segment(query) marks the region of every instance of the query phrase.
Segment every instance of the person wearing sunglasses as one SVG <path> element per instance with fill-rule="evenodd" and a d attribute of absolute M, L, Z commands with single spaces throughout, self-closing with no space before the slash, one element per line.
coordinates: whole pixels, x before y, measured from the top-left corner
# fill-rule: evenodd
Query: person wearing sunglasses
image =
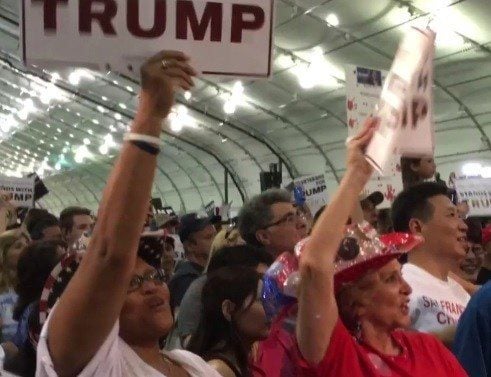
<path fill-rule="evenodd" d="M 141 67 L 141 88 L 138 110 L 130 132 L 125 135 L 121 152 L 108 179 L 100 204 L 97 222 L 88 247 L 77 270 L 44 324 L 39 340 L 36 373 L 37 377 L 70 376 L 95 376 L 114 377 L 131 376 L 164 377 L 219 377 L 218 373 L 198 356 L 186 351 L 160 352 L 159 340 L 168 334 L 173 324 L 169 290 L 161 281 L 165 278 L 154 267 L 138 255 L 139 244 L 147 213 L 161 143 L 162 124 L 174 104 L 174 92 L 180 89 L 188 90 L 194 85 L 192 78 L 196 73 L 189 63 L 189 58 L 180 52 L 164 51 L 153 56 Z M 160 261 L 160 256 L 155 254 L 155 260 Z"/>

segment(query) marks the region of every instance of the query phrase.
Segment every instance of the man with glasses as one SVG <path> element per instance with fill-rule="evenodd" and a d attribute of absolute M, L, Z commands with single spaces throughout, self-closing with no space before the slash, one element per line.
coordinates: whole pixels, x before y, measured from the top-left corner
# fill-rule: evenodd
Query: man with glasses
<path fill-rule="evenodd" d="M 296 208 L 292 202 L 291 195 L 288 191 L 277 189 L 270 189 L 252 198 L 249 202 L 245 203 L 240 212 L 238 221 L 239 225 L 239 229 L 242 237 L 247 243 L 264 249 L 275 258 L 283 252 L 293 252 L 294 246 L 302 239 L 307 236 L 308 229 L 304 215 Z"/>
<path fill-rule="evenodd" d="M 242 237 L 248 244 L 260 247 L 275 258 L 283 252 L 293 252 L 296 244 L 308 235 L 307 222 L 303 214 L 292 202 L 291 194 L 287 190 L 270 189 L 252 198 L 249 202 L 245 203 L 239 214 L 238 225 Z M 289 307 L 282 319 L 277 319 L 273 322 L 269 338 L 260 343 L 254 359 L 253 377 L 281 377 L 294 376 L 296 369 L 295 326 L 297 306 Z"/>
<path fill-rule="evenodd" d="M 467 235 L 468 247 L 465 259 L 461 261 L 457 274 L 462 278 L 474 284 L 475 284 L 484 259 L 484 250 L 482 244 L 482 228 L 480 222 L 474 219 L 465 219 L 465 221 L 468 227 Z"/>

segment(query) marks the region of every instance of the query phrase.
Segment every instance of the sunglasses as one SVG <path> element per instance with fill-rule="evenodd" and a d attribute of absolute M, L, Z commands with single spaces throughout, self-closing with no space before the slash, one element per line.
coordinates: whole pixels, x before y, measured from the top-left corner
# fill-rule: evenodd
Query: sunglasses
<path fill-rule="evenodd" d="M 140 289 L 145 281 L 152 282 L 158 285 L 162 285 L 166 283 L 168 279 L 163 269 L 158 269 L 151 271 L 144 275 L 136 275 L 131 279 L 128 290 L 128 294 L 134 292 Z"/>

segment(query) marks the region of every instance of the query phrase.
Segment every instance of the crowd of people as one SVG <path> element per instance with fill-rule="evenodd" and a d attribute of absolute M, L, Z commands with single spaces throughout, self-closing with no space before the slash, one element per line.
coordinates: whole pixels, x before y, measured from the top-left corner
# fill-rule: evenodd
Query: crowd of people
<path fill-rule="evenodd" d="M 384 198 L 381 192 L 360 196 L 373 172 L 363 153 L 379 123 L 376 118 L 368 118 L 361 132 L 348 142 L 346 172 L 330 202 L 311 218 L 293 200 L 291 191 L 272 188 L 249 199 L 241 208 L 237 218 L 224 224 L 199 213 L 170 216 L 149 212 L 149 201 L 159 152 L 162 122 L 171 110 L 176 90 L 190 90 L 196 73 L 183 53 L 165 51 L 147 60 L 141 71 L 142 87 L 137 115 L 107 182 L 97 215 L 82 207 L 68 207 L 56 216 L 43 209 L 32 208 L 21 221 L 12 220 L 12 211 L 2 211 L 0 242 L 0 283 L 1 359 L 5 370 L 20 376 L 53 377 L 57 376 L 276 377 L 305 376 L 491 376 L 491 284 L 491 229 L 480 219 L 470 219 L 458 204 L 452 189 L 434 177 L 437 169 L 432 158 L 402 159 L 404 190 L 398 195 L 389 211 L 377 210 Z M 182 243 L 184 258 L 177 257 L 176 245 Z"/>

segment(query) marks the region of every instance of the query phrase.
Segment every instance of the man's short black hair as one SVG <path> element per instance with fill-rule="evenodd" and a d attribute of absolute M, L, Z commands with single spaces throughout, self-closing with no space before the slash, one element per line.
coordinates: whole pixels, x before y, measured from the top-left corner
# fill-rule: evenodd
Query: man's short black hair
<path fill-rule="evenodd" d="M 60 225 L 61 229 L 67 231 L 71 231 L 74 225 L 74 216 L 85 215 L 91 216 L 91 212 L 89 209 L 81 207 L 71 206 L 73 207 L 68 207 L 63 210 L 60 214 Z"/>
<path fill-rule="evenodd" d="M 434 182 L 426 182 L 418 184 L 407 189 L 400 193 L 395 200 L 392 206 L 392 217 L 393 227 L 396 232 L 408 232 L 410 220 L 416 218 L 425 222 L 431 219 L 434 209 L 428 200 L 434 197 L 442 195 L 448 197 L 448 190 L 444 185 Z"/>
<path fill-rule="evenodd" d="M 36 218 L 31 221 L 30 222 L 27 227 L 27 230 L 32 240 L 41 240 L 43 237 L 43 231 L 47 228 L 55 226 L 59 226 L 59 222 L 57 218 L 52 214 L 47 212 L 41 214 Z"/>
<path fill-rule="evenodd" d="M 250 245 L 238 245 L 240 246 L 225 247 L 216 251 L 211 258 L 207 271 L 211 272 L 223 267 L 240 266 L 255 268 L 261 263 L 262 263 L 268 266 L 273 263 L 273 257 L 265 251 L 254 247 Z"/>

